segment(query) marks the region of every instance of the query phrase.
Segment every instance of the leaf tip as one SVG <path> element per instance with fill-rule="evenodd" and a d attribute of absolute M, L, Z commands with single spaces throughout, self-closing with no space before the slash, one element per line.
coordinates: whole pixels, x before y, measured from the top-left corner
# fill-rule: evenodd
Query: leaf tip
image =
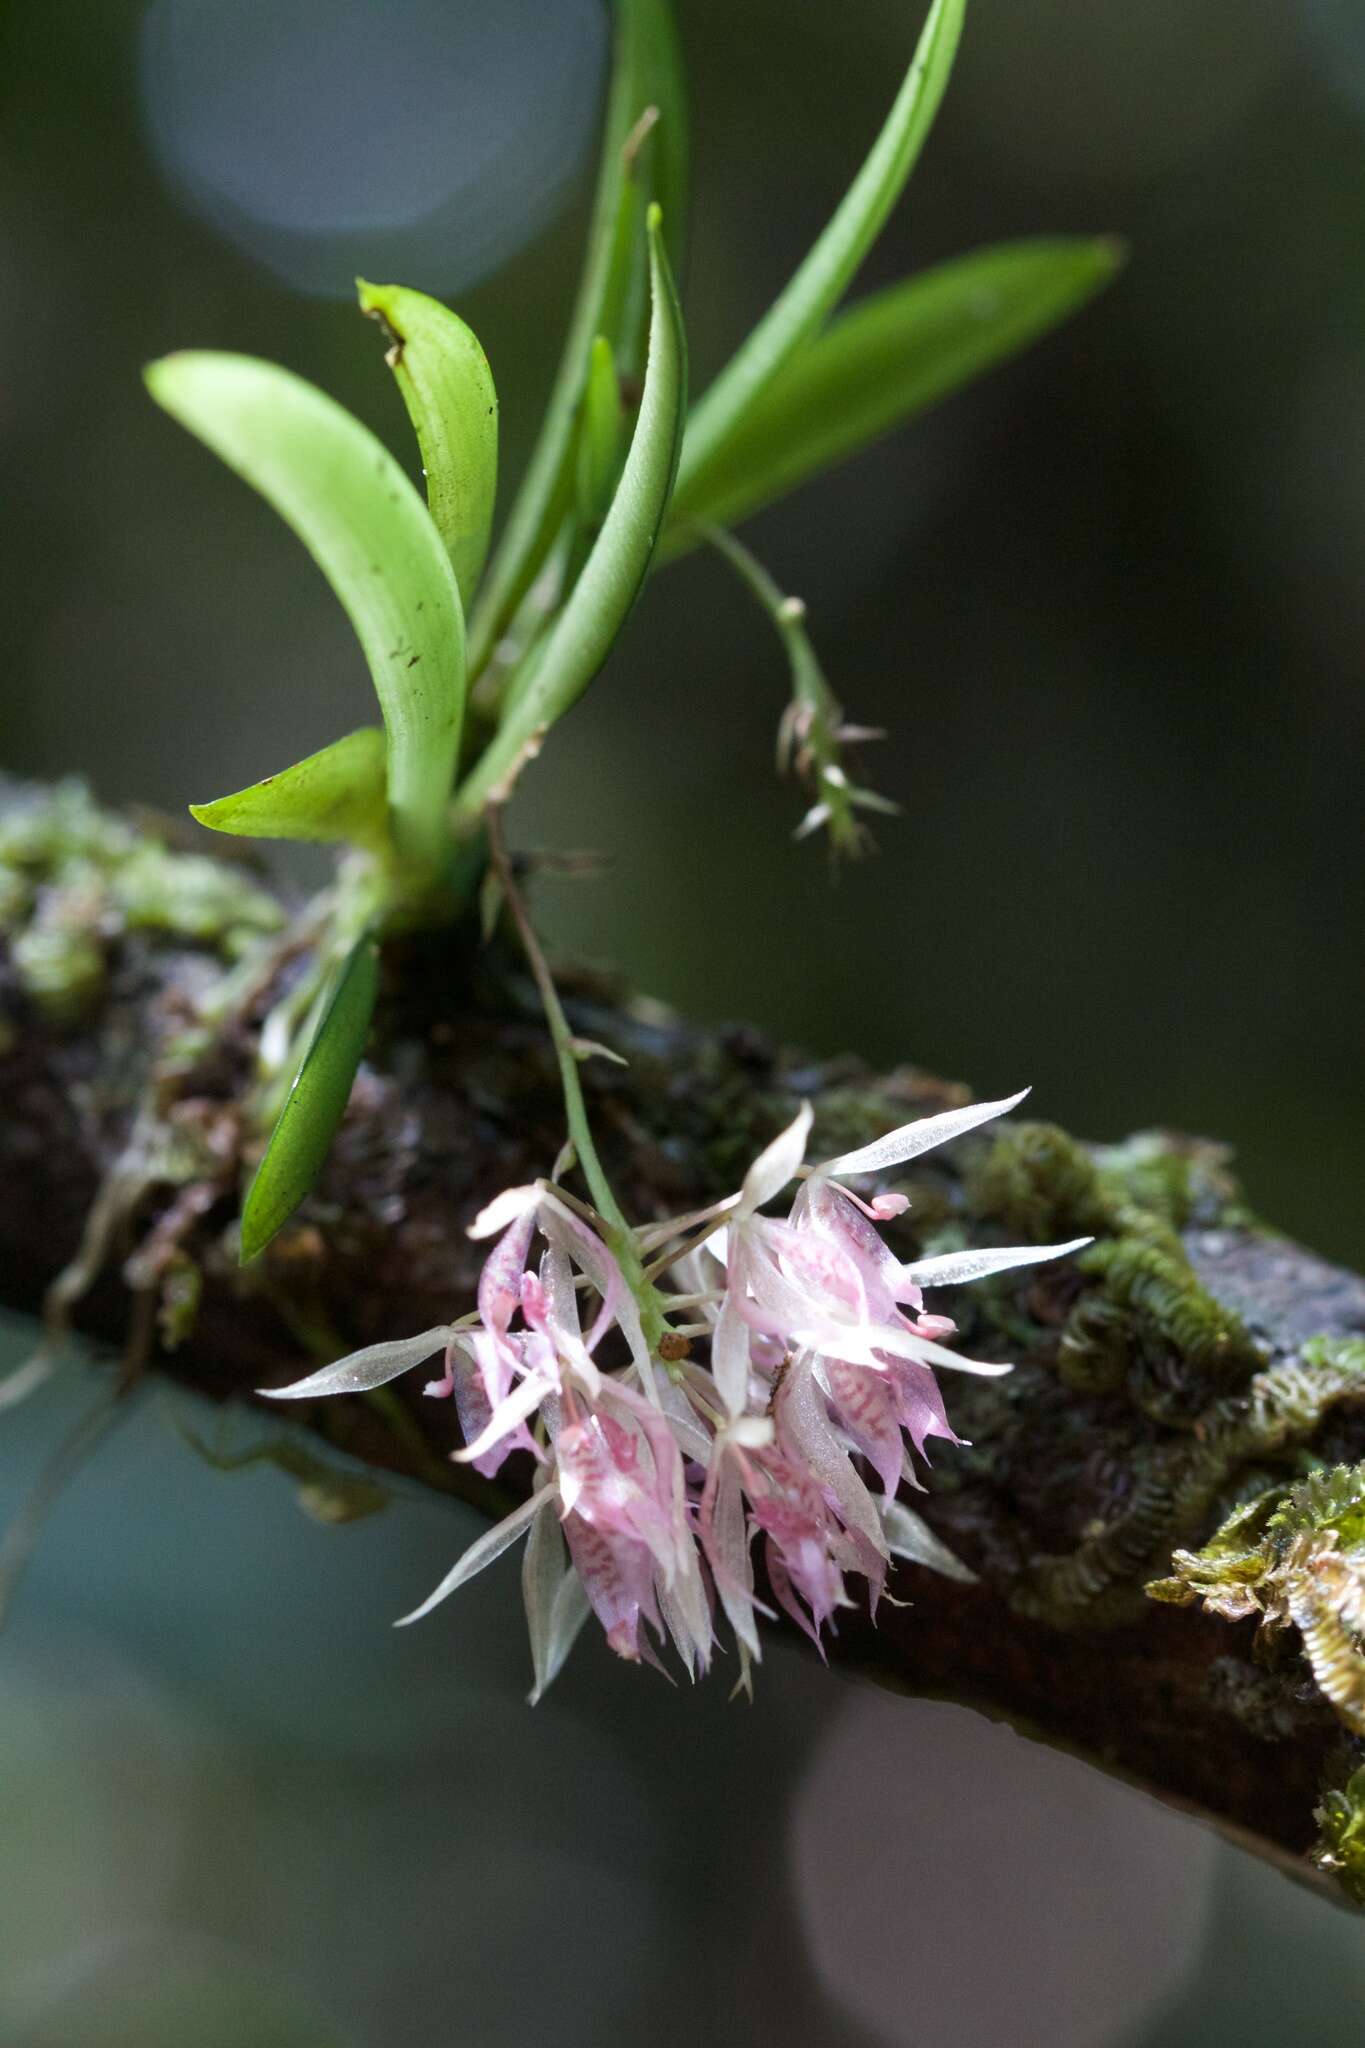
<path fill-rule="evenodd" d="M 174 379 L 177 354 L 170 354 L 149 361 L 143 367 L 142 375 L 144 384 L 155 401 L 164 405 L 167 401 L 167 394 Z"/>
<path fill-rule="evenodd" d="M 273 1234 L 248 1233 L 244 1216 L 239 1236 L 238 1257 L 237 1261 L 239 1268 L 244 1268 L 255 1260 L 265 1248 Z"/>
<path fill-rule="evenodd" d="M 1092 247 L 1097 267 L 1102 277 L 1107 278 L 1116 274 L 1126 266 L 1129 255 L 1129 244 L 1125 238 L 1111 233 L 1094 237 Z"/>
<path fill-rule="evenodd" d="M 259 1166 L 242 1206 L 239 1227 L 238 1266 L 244 1267 L 256 1259 L 276 1235 L 287 1217 L 276 1214 L 263 1202 L 261 1192 L 261 1170 Z M 268 1146 L 262 1165 L 270 1158 Z"/>

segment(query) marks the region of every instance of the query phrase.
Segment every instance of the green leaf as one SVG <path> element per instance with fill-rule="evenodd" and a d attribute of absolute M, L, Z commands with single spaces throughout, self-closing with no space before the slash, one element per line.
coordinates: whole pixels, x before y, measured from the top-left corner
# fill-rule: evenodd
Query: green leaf
<path fill-rule="evenodd" d="M 496 735 L 457 794 L 453 817 L 457 830 L 470 830 L 488 802 L 504 801 L 523 764 L 536 752 L 545 732 L 575 702 L 599 670 L 622 627 L 649 568 L 674 481 L 686 399 L 686 353 L 682 319 L 664 247 L 658 208 L 653 208 L 648 223 L 653 299 L 649 350 L 640 409 L 622 475 L 601 530 L 579 578 L 537 655 L 529 682 L 512 697 Z"/>
<path fill-rule="evenodd" d="M 472 603 L 487 552 L 496 490 L 498 443 L 498 410 L 494 382 L 483 350 L 470 328 L 443 304 L 416 290 L 357 281 L 359 300 L 363 312 L 381 320 L 394 339 L 387 355 L 418 439 L 431 515 L 447 549 L 466 611 Z"/>
<path fill-rule="evenodd" d="M 610 339 L 625 370 L 637 367 L 648 319 L 647 265 L 643 259 L 642 219 L 651 200 L 663 205 L 675 261 L 685 235 L 688 149 L 686 114 L 676 36 L 667 0 L 616 0 L 613 63 L 598 176 L 583 272 L 562 355 L 538 440 L 490 567 L 470 634 L 470 671 L 477 676 L 547 557 L 572 503 L 575 429 L 595 336 Z M 637 130 L 650 107 L 658 110 L 656 129 L 640 141 Z"/>
<path fill-rule="evenodd" d="M 289 768 L 226 797 L 188 807 L 197 821 L 210 829 L 234 835 L 324 842 L 341 841 L 378 849 L 387 839 L 385 741 L 381 728 L 369 727 L 357 730 Z"/>
<path fill-rule="evenodd" d="M 577 491 L 580 522 L 585 529 L 596 530 L 609 504 L 619 461 L 623 427 L 619 382 L 613 349 L 606 337 L 599 336 L 593 344 L 577 447 Z"/>
<path fill-rule="evenodd" d="M 685 506 L 677 499 L 670 515 L 670 554 L 695 540 L 680 528 L 683 519 L 706 525 L 734 523 L 931 406 L 1049 331 L 1090 299 L 1114 274 L 1123 257 L 1119 244 L 1099 237 L 1020 241 L 973 252 L 883 291 L 841 316 L 771 382 L 694 486 Z"/>
<path fill-rule="evenodd" d="M 241 1260 L 244 1265 L 266 1247 L 313 1186 L 344 1113 L 364 1048 L 377 993 L 378 957 L 375 941 L 365 936 L 353 948 L 340 970 L 333 993 L 293 1082 L 244 1202 L 241 1223 Z"/>
<path fill-rule="evenodd" d="M 781 294 L 700 401 L 688 425 L 678 484 L 680 516 L 694 517 L 693 505 L 706 495 L 707 474 L 763 389 L 817 332 L 839 304 L 911 174 L 931 128 L 948 81 L 962 29 L 967 0 L 934 0 L 906 77 L 881 133 L 837 210 Z"/>
<path fill-rule="evenodd" d="M 425 506 L 398 464 L 370 432 L 332 399 L 292 373 L 253 358 L 213 352 L 183 352 L 151 365 L 145 375 L 154 398 L 265 497 L 309 549 L 351 619 L 369 664 L 388 735 L 388 796 L 394 843 L 407 860 L 435 866 L 445 847 L 443 811 L 453 774 L 464 702 L 464 630 L 460 597 L 451 565 Z"/>

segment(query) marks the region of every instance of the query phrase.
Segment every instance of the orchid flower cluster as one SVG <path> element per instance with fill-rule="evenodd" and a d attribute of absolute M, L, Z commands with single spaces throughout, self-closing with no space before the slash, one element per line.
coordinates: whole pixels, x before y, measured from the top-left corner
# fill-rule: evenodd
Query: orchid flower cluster
<path fill-rule="evenodd" d="M 1090 1242 L 959 1251 L 902 1264 L 875 1228 L 909 1206 L 896 1192 L 860 1197 L 847 1181 L 894 1168 L 1015 1107 L 1022 1095 L 929 1116 L 813 1168 L 803 1165 L 812 1118 L 808 1104 L 753 1163 L 739 1193 L 704 1210 L 635 1230 L 625 1248 L 597 1212 L 551 1181 L 507 1190 L 477 1216 L 469 1235 L 495 1240 L 478 1281 L 476 1314 L 402 1341 L 376 1344 L 273 1394 L 288 1399 L 373 1390 L 442 1351 L 445 1367 L 426 1394 L 452 1400 L 465 1444 L 452 1455 L 490 1478 L 517 1451 L 534 1461 L 534 1488 L 524 1503 L 474 1543 L 406 1622 L 421 1618 L 526 1533 L 523 1584 L 538 1698 L 557 1673 L 589 1612 L 620 1657 L 654 1663 L 667 1638 L 693 1678 L 709 1668 L 721 1610 L 734 1636 L 744 1688 L 761 1653 L 756 1617 L 772 1613 L 755 1585 L 755 1544 L 772 1598 L 818 1645 L 850 1598 L 849 1578 L 862 1578 L 874 1614 L 895 1555 L 969 1579 L 970 1575 L 896 1495 L 933 1437 L 955 1443 L 934 1368 L 996 1376 L 1010 1366 L 969 1360 L 947 1347 L 954 1322 L 924 1309 L 923 1292 L 1060 1257 Z M 795 1179 L 798 1193 L 785 1220 L 764 1213 Z M 613 1368 L 600 1361 L 610 1339 L 626 1361 Z M 693 1355 L 704 1339 L 710 1363 Z"/>

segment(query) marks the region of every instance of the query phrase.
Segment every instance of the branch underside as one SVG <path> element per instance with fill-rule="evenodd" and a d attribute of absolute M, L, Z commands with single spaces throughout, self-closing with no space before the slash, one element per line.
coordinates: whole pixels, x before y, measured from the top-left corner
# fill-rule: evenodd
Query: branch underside
<path fill-rule="evenodd" d="M 1365 1758 L 1365 1664 L 1349 1629 L 1328 1672 L 1301 1603 L 1320 1553 L 1297 1551 L 1296 1631 L 1147 1598 L 1148 1581 L 1167 1580 L 1166 1602 L 1195 1598 L 1166 1575 L 1242 1502 L 1285 1495 L 1313 1469 L 1365 1460 L 1365 1286 L 1254 1223 L 1217 1147 L 1160 1133 L 1088 1149 L 1051 1126 L 1017 1122 L 896 1179 L 912 1207 L 892 1236 L 899 1252 L 1094 1233 L 1096 1246 L 1078 1260 L 944 1296 L 970 1355 L 1016 1362 L 1004 1381 L 953 1380 L 948 1409 L 969 1447 L 940 1449 L 920 1509 L 979 1579 L 970 1587 L 907 1567 L 877 1619 L 846 1613 L 829 1656 L 901 1690 L 962 1700 L 1125 1775 L 1308 1873 L 1323 1810 L 1337 1801 L 1335 1868 L 1350 1881 L 1356 1814 L 1343 1790 Z M 124 1349 L 126 1374 L 152 1368 L 215 1400 L 243 1400 L 351 1348 L 447 1321 L 472 1303 L 480 1255 L 463 1228 L 492 1193 L 548 1172 L 564 1137 L 557 1069 L 533 990 L 503 951 L 458 932 L 391 943 L 370 1053 L 320 1185 L 294 1222 L 250 1269 L 235 1264 L 239 1190 L 260 1146 L 240 1115 L 261 1017 L 298 967 L 282 912 L 249 870 L 180 855 L 72 796 L 0 787 L 0 1294 L 3 1304 L 32 1311 L 84 1241 L 92 1282 L 72 1307 L 77 1326 Z M 628 1214 L 642 1221 L 724 1196 L 803 1096 L 816 1107 L 815 1156 L 829 1156 L 966 1095 L 910 1067 L 880 1078 L 852 1060 L 812 1065 L 743 1028 L 699 1031 L 601 981 L 578 976 L 564 990 L 575 1031 L 626 1056 L 624 1069 L 593 1058 L 582 1072 L 604 1162 Z M 346 1456 L 498 1508 L 507 1496 L 447 1459 L 457 1440 L 451 1405 L 422 1400 L 419 1373 L 377 1397 L 320 1402 L 303 1420 Z M 274 967 L 213 1032 L 200 1028 L 201 1006 L 231 957 L 279 919 Z M 1344 1522 L 1319 1547 L 1343 1564 Z"/>

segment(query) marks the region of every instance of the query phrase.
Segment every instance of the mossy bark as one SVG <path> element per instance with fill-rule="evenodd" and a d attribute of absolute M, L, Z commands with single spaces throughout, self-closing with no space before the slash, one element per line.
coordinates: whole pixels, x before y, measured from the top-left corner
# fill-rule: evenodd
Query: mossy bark
<path fill-rule="evenodd" d="M 953 1382 L 951 1414 L 971 1447 L 939 1452 L 923 1511 L 978 1576 L 972 1587 L 909 1569 L 878 1617 L 844 1616 L 830 1658 L 901 1689 L 963 1700 L 1145 1784 L 1308 1873 L 1321 1810 L 1335 1814 L 1365 1756 L 1364 1734 L 1320 1692 L 1294 1638 L 1145 1597 L 1177 1550 L 1202 1544 L 1238 1499 L 1365 1456 L 1365 1287 L 1253 1221 L 1216 1146 L 1159 1134 L 1093 1149 L 1046 1125 L 1021 1123 L 969 1139 L 896 1181 L 912 1198 L 899 1249 L 1093 1233 L 1097 1246 L 1078 1261 L 996 1281 L 951 1301 L 973 1355 L 1014 1360 L 1007 1380 Z M 249 869 L 178 854 L 155 829 L 112 821 L 80 795 L 0 787 L 0 1167 L 0 1301 L 33 1310 L 85 1239 L 77 1324 L 214 1400 L 241 1399 L 342 1350 L 446 1320 L 471 1302 L 478 1258 L 463 1226 L 492 1192 L 546 1172 L 564 1136 L 556 1067 L 532 987 L 509 955 L 459 930 L 390 945 L 369 1053 L 320 1186 L 295 1221 L 251 1269 L 236 1265 L 236 1204 L 260 1140 L 242 1116 L 261 1018 L 299 967 L 284 906 Z M 603 1157 L 629 1214 L 644 1219 L 723 1195 L 801 1097 L 816 1106 L 815 1152 L 826 1156 L 966 1094 L 910 1066 L 880 1077 L 854 1059 L 812 1064 L 745 1027 L 701 1031 L 597 977 L 567 974 L 563 988 L 576 1030 L 624 1055 L 624 1068 L 593 1059 L 583 1071 Z M 389 1400 L 320 1403 L 307 1420 L 323 1439 L 368 1464 L 497 1506 L 497 1491 L 450 1464 L 451 1410 L 400 1383 Z M 226 964 L 276 928 L 277 957 L 211 1030 L 201 1013 Z"/>

